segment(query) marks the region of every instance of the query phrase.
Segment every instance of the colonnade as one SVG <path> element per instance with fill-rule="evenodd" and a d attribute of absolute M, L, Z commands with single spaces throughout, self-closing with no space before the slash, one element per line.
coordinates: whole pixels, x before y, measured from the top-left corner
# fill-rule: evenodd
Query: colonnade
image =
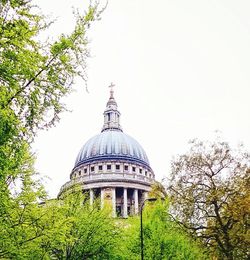
<path fill-rule="evenodd" d="M 124 187 L 123 186 L 122 207 L 122 216 L 123 218 L 127 218 L 128 216 L 128 188 Z M 118 216 L 117 215 L 117 199 L 116 188 L 109 188 L 109 190 L 111 190 L 110 196 L 111 195 L 112 215 L 114 217 Z M 139 198 L 138 189 L 132 189 L 133 191 L 133 198 L 132 196 L 133 202 L 133 210 L 132 215 L 138 215 L 139 211 Z M 101 188 L 100 193 L 100 198 L 101 208 L 105 207 L 104 206 L 105 198 L 105 188 Z M 94 205 L 93 204 L 95 196 L 94 189 L 89 189 L 90 203 L 90 205 Z M 144 191 L 143 192 L 144 199 L 148 198 L 147 197 L 147 193 L 148 192 Z M 129 206 L 131 207 L 132 205 L 130 204 Z"/>

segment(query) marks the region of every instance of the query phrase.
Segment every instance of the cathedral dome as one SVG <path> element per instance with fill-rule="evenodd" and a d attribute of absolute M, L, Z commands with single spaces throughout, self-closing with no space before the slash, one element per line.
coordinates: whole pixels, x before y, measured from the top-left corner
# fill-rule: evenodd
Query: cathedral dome
<path fill-rule="evenodd" d="M 144 150 L 140 144 L 133 138 L 126 134 L 121 131 L 109 129 L 106 130 L 88 140 L 82 148 L 79 153 L 76 159 L 75 163 L 75 167 L 82 165 L 80 164 L 90 163 L 96 161 L 103 161 L 108 159 L 111 160 L 119 160 L 142 164 L 147 167 L 150 167 L 148 159 L 146 154 Z"/>
<path fill-rule="evenodd" d="M 73 168 L 70 174 L 70 180 L 63 185 L 58 195 L 59 198 L 66 196 L 69 193 L 74 192 L 76 186 L 81 188 L 83 192 L 89 194 L 90 203 L 92 206 L 95 198 L 100 198 L 100 209 L 107 205 L 112 205 L 112 216 L 122 216 L 126 219 L 128 215 L 138 215 L 140 207 L 147 197 L 148 192 L 151 190 L 151 186 L 155 179 L 154 173 L 150 166 L 146 153 L 140 144 L 132 137 L 124 133 L 120 124 L 120 113 L 117 108 L 117 104 L 113 94 L 113 84 L 111 84 L 110 96 L 103 114 L 104 116 L 104 122 L 100 133 L 89 139 L 82 147 L 78 154 Z"/>

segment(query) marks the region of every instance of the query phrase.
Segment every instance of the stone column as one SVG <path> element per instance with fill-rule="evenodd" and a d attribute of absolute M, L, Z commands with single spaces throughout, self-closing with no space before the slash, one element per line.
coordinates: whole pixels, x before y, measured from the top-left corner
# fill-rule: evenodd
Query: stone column
<path fill-rule="evenodd" d="M 105 189 L 101 188 L 101 209 L 103 209 L 104 205 L 104 190 Z"/>
<path fill-rule="evenodd" d="M 138 215 L 139 210 L 138 195 L 138 189 L 135 189 L 134 192 L 134 214 L 137 215 Z"/>
<path fill-rule="evenodd" d="M 148 199 L 148 192 L 146 190 L 144 193 L 144 200 Z"/>
<path fill-rule="evenodd" d="M 124 202 L 123 205 L 123 217 L 126 218 L 128 217 L 127 210 L 127 188 L 124 188 L 123 193 Z"/>
<path fill-rule="evenodd" d="M 94 193 L 93 189 L 91 189 L 89 190 L 90 194 L 90 206 L 92 206 L 94 202 Z"/>
<path fill-rule="evenodd" d="M 112 190 L 112 217 L 116 217 L 116 190 L 114 187 Z"/>

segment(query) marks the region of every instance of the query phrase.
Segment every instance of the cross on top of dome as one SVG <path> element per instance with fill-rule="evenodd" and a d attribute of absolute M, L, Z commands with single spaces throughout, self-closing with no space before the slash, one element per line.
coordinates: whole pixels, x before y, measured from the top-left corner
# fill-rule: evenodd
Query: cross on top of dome
<path fill-rule="evenodd" d="M 113 97 L 114 90 L 112 89 L 116 86 L 115 85 L 112 81 L 110 85 L 109 84 L 110 92 L 110 97 Z"/>

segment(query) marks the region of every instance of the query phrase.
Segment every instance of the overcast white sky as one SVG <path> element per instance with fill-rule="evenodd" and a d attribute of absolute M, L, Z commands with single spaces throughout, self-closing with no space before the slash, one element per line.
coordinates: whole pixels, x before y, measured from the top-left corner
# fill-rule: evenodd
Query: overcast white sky
<path fill-rule="evenodd" d="M 85 90 L 84 83 L 79 81 L 74 87 L 78 90 L 65 100 L 72 112 L 63 114 L 60 122 L 55 128 L 39 133 L 34 146 L 37 156 L 36 169 L 52 179 L 46 183 L 50 196 L 56 196 L 61 186 L 68 180 L 76 157 L 82 145 L 91 137 L 100 132 L 103 122 L 103 114 L 109 95 L 108 85 L 112 82 L 116 84 L 115 97 L 122 115 L 121 122 L 124 132 L 138 140 L 145 150 L 158 180 L 169 174 L 171 157 L 186 151 L 188 140 L 197 137 L 203 139 L 212 139 L 215 130 L 220 130 L 223 137 L 233 145 L 243 142 L 250 151 L 250 100 L 250 0 L 153 0 L 109 0 L 107 8 L 103 14 L 101 20 L 93 25 L 89 34 L 92 58 L 88 60 L 88 82 L 89 94 Z M 44 12 L 58 18 L 48 33 L 50 36 L 69 31 L 74 24 L 71 6 L 82 8 L 84 1 L 76 0 L 35 0 Z"/>

